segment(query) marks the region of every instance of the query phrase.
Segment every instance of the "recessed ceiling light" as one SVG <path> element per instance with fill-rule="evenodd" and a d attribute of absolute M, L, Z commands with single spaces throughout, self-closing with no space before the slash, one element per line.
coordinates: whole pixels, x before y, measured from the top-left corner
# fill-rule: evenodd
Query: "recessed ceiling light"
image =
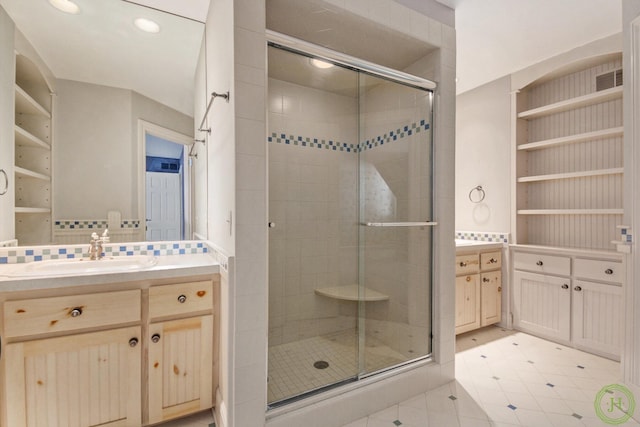
<path fill-rule="evenodd" d="M 310 60 L 310 61 L 313 66 L 322 69 L 327 69 L 333 67 L 334 65 L 328 62 L 314 58 Z"/>
<path fill-rule="evenodd" d="M 80 10 L 79 6 L 75 3 L 69 0 L 49 0 L 49 3 L 57 9 L 63 12 L 71 14 L 79 14 Z"/>
<path fill-rule="evenodd" d="M 155 22 L 149 19 L 145 18 L 137 18 L 134 22 L 135 26 L 141 30 L 150 33 L 158 33 L 160 30 L 160 25 Z"/>

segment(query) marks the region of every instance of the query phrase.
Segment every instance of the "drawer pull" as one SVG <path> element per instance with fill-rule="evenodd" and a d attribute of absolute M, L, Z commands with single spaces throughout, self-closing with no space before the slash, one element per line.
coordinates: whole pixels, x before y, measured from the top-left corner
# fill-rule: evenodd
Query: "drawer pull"
<path fill-rule="evenodd" d="M 605 272 L 605 274 L 610 275 L 614 274 L 613 273 L 613 270 L 611 269 L 606 269 Z"/>
<path fill-rule="evenodd" d="M 560 287 L 562 287 L 562 289 L 567 289 L 569 288 L 568 284 L 564 284 Z"/>
<path fill-rule="evenodd" d="M 471 277 L 469 276 L 467 276 L 466 279 L 467 282 L 470 282 L 471 281 Z"/>
<path fill-rule="evenodd" d="M 536 265 L 539 266 L 543 266 L 543 261 L 540 260 L 536 262 Z"/>
<path fill-rule="evenodd" d="M 583 289 L 579 286 L 575 286 L 574 289 L 576 291 L 580 291 Z"/>
<path fill-rule="evenodd" d="M 158 333 L 152 335 L 151 340 L 154 343 L 156 343 L 160 341 L 160 334 L 156 334 Z"/>
<path fill-rule="evenodd" d="M 134 338 L 136 337 L 129 339 L 129 343 L 130 347 L 136 347 L 139 341 L 138 338 Z"/>
<path fill-rule="evenodd" d="M 185 303 L 187 299 L 187 297 L 186 296 L 182 294 L 183 295 L 181 295 L 177 298 L 178 302 L 183 303 Z"/>
<path fill-rule="evenodd" d="M 73 308 L 70 312 L 70 316 L 73 317 L 79 317 L 83 312 L 81 307 L 75 307 L 77 308 Z"/>
<path fill-rule="evenodd" d="M 485 277 L 481 280 L 485 283 L 491 282 L 490 281 L 490 279 Z"/>
<path fill-rule="evenodd" d="M 493 258 L 491 258 L 488 262 L 489 264 L 493 264 L 498 262 L 497 259 Z"/>
<path fill-rule="evenodd" d="M 466 267 L 468 265 L 467 262 L 460 262 L 459 265 L 461 267 Z"/>

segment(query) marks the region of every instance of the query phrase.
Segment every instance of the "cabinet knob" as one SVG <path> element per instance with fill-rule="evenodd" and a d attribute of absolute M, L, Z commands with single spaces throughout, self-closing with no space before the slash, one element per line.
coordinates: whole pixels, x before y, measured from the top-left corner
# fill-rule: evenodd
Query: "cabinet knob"
<path fill-rule="evenodd" d="M 268 228 L 274 228 L 276 227 L 276 223 L 274 222 L 268 222 Z"/>
<path fill-rule="evenodd" d="M 605 274 L 610 275 L 614 274 L 613 273 L 613 270 L 611 269 L 606 269 L 605 272 Z"/>
<path fill-rule="evenodd" d="M 543 262 L 540 260 L 536 262 L 536 265 L 539 266 L 543 266 Z"/>
<path fill-rule="evenodd" d="M 490 264 L 493 264 L 498 262 L 497 259 L 493 258 L 492 257 L 489 261 Z"/>
<path fill-rule="evenodd" d="M 579 286 L 575 286 L 574 289 L 576 291 L 580 291 L 583 289 Z"/>
<path fill-rule="evenodd" d="M 471 277 L 469 276 L 467 276 L 466 279 L 467 282 L 470 282 L 471 281 Z"/>
<path fill-rule="evenodd" d="M 490 279 L 485 277 L 484 276 L 482 280 L 485 284 L 486 283 L 490 282 Z"/>
<path fill-rule="evenodd" d="M 466 267 L 467 265 L 467 263 L 465 262 L 460 262 L 459 265 L 461 267 Z"/>
<path fill-rule="evenodd" d="M 129 343 L 130 347 L 136 347 L 139 341 L 138 338 L 134 338 L 136 337 L 129 339 Z"/>
<path fill-rule="evenodd" d="M 159 342 L 160 338 L 160 334 L 156 334 L 158 333 L 152 335 L 151 340 L 154 344 L 155 343 Z"/>
<path fill-rule="evenodd" d="M 83 312 L 81 307 L 75 307 L 77 308 L 73 308 L 70 312 L 71 317 L 79 317 Z"/>
<path fill-rule="evenodd" d="M 560 287 L 562 287 L 562 289 L 567 289 L 569 288 L 568 284 L 564 284 Z"/>
<path fill-rule="evenodd" d="M 183 294 L 179 296 L 178 295 L 177 301 L 181 303 L 185 303 L 187 299 L 187 297 Z"/>

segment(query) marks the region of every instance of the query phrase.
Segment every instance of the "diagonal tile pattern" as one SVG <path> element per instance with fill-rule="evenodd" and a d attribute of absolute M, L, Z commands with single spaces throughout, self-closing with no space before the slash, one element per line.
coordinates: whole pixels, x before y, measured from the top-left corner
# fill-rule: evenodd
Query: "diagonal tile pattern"
<path fill-rule="evenodd" d="M 620 364 L 616 362 L 519 332 L 506 330 L 496 327 L 489 327 L 457 337 L 456 380 L 441 387 L 349 424 L 343 427 L 392 427 L 397 424 L 406 427 L 456 427 L 513 426 L 541 427 L 610 426 L 598 417 L 594 405 L 597 393 L 605 386 L 620 383 Z M 620 425 L 638 427 L 640 424 L 632 419 Z"/>

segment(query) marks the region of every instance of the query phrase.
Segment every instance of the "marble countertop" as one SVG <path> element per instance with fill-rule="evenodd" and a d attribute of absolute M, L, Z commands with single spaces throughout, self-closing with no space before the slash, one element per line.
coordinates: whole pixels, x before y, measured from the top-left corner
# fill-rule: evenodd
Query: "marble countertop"
<path fill-rule="evenodd" d="M 219 273 L 219 264 L 210 254 L 185 254 L 183 255 L 174 255 L 158 256 L 156 265 L 141 270 L 131 271 L 103 272 L 49 276 L 11 277 L 3 276 L 3 269 L 10 268 L 11 264 L 0 265 L 0 292 L 23 291 L 30 290 L 64 288 L 65 287 L 105 284 L 130 281 L 159 279 L 198 275 L 203 275 Z"/>
<path fill-rule="evenodd" d="M 483 250 L 490 249 L 500 249 L 504 247 L 503 243 L 499 242 L 492 242 L 472 240 L 455 239 L 456 248 L 456 252 L 471 251 Z"/>

